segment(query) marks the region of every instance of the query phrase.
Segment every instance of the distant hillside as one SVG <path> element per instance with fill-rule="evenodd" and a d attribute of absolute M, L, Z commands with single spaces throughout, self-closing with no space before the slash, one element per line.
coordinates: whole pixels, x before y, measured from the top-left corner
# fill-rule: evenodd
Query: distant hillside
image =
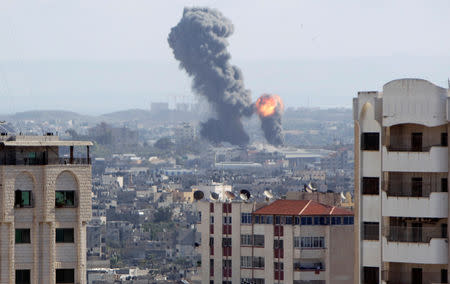
<path fill-rule="evenodd" d="M 0 115 L 1 119 L 9 121 L 24 120 L 44 121 L 55 120 L 59 121 L 76 120 L 90 120 L 95 118 L 93 117 L 79 114 L 74 112 L 58 110 L 46 110 L 38 111 L 34 110 L 32 111 L 21 112 L 11 115 Z"/>

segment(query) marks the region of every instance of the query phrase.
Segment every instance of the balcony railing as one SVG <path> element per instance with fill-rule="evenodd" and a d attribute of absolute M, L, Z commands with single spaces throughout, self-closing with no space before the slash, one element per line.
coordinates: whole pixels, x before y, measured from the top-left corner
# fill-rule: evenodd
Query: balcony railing
<path fill-rule="evenodd" d="M 309 262 L 294 261 L 294 269 L 295 271 L 314 270 L 323 271 L 325 270 L 325 266 L 324 263 L 320 262 L 313 263 Z"/>
<path fill-rule="evenodd" d="M 384 181 L 383 190 L 387 192 L 387 196 L 402 197 L 429 197 L 432 192 L 444 192 L 442 186 L 442 182 L 430 182 L 410 181 L 406 181 L 393 180 L 385 182 Z"/>
<path fill-rule="evenodd" d="M 430 145 L 418 147 L 411 146 L 391 145 L 387 146 L 387 150 L 391 152 L 429 152 L 432 147 L 443 147 L 442 145 L 438 144 L 434 145 Z"/>
<path fill-rule="evenodd" d="M 434 238 L 447 238 L 447 233 L 446 228 L 436 227 L 429 227 L 391 226 L 387 226 L 385 230 L 385 236 L 389 242 L 405 242 L 424 243 L 428 243 Z"/>
<path fill-rule="evenodd" d="M 28 166 L 39 165 L 91 165 L 91 158 L 70 158 L 64 157 L 62 158 L 55 158 L 51 159 L 39 158 L 32 158 L 14 159 L 10 159 L 0 158 L 0 165 L 24 165 Z"/>

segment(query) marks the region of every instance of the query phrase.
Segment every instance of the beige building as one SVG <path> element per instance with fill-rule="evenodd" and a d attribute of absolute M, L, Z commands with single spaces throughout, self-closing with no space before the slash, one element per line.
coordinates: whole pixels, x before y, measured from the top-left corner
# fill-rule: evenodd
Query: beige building
<path fill-rule="evenodd" d="M 91 217 L 91 168 L 89 156 L 89 147 L 93 143 L 78 141 L 61 141 L 55 136 L 15 136 L 4 133 L 0 136 L 0 284 L 21 284 L 64 283 L 86 283 L 86 223 Z"/>
<path fill-rule="evenodd" d="M 420 79 L 402 79 L 391 81 L 383 86 L 383 91 L 359 92 L 353 103 L 355 127 L 355 234 L 355 283 L 382 283 L 397 284 L 448 283 L 448 218 L 449 214 L 448 197 L 448 132 L 450 116 L 449 90 Z"/>
<path fill-rule="evenodd" d="M 324 205 L 310 200 L 277 200 L 269 204 L 265 203 L 259 205 L 237 201 L 231 202 L 197 202 L 201 219 L 198 229 L 201 233 L 201 275 L 202 283 L 230 284 L 235 283 L 269 284 L 274 283 L 324 283 L 353 283 L 353 215 L 351 211 L 331 206 Z"/>

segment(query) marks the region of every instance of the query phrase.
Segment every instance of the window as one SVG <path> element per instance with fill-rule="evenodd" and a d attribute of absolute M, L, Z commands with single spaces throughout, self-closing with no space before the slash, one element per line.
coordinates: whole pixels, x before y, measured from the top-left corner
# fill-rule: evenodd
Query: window
<path fill-rule="evenodd" d="M 231 207 L 231 203 L 223 203 L 223 213 L 231 213 L 232 211 Z"/>
<path fill-rule="evenodd" d="M 197 217 L 198 219 L 197 220 L 200 224 L 201 222 L 202 212 L 200 211 L 199 210 Z"/>
<path fill-rule="evenodd" d="M 214 238 L 212 237 L 210 237 L 209 242 L 209 246 L 212 247 L 214 246 Z"/>
<path fill-rule="evenodd" d="M 30 243 L 30 229 L 15 229 L 15 243 L 17 244 Z"/>
<path fill-rule="evenodd" d="M 241 278 L 241 282 L 239 283 L 244 284 L 265 284 L 264 279 L 260 278 Z"/>
<path fill-rule="evenodd" d="M 210 203 L 210 213 L 213 213 L 214 211 L 214 203 Z"/>
<path fill-rule="evenodd" d="M 214 224 L 214 216 L 210 216 L 210 224 Z"/>
<path fill-rule="evenodd" d="M 74 274 L 74 269 L 56 269 L 56 283 L 74 283 L 75 281 L 75 276 L 74 278 L 75 272 Z"/>
<path fill-rule="evenodd" d="M 14 203 L 16 208 L 31 207 L 32 207 L 32 192 L 30 191 L 15 190 L 15 199 Z"/>
<path fill-rule="evenodd" d="M 241 267 L 244 268 L 252 268 L 252 257 L 250 256 L 241 256 Z"/>
<path fill-rule="evenodd" d="M 338 217 L 331 217 L 331 224 L 334 225 L 340 225 L 342 221 L 342 219 L 339 215 Z"/>
<path fill-rule="evenodd" d="M 232 266 L 232 260 L 228 259 L 224 259 L 226 260 L 223 260 L 223 266 L 226 268 L 231 268 Z"/>
<path fill-rule="evenodd" d="M 232 239 L 230 238 L 222 238 L 222 247 L 231 247 L 232 245 Z"/>
<path fill-rule="evenodd" d="M 445 131 L 445 133 L 441 133 L 441 146 L 448 146 L 448 135 Z"/>
<path fill-rule="evenodd" d="M 283 240 L 274 240 L 274 249 L 282 249 L 283 247 Z"/>
<path fill-rule="evenodd" d="M 447 269 L 441 269 L 441 279 L 440 283 L 448 283 L 448 274 Z"/>
<path fill-rule="evenodd" d="M 274 269 L 277 270 L 284 270 L 284 263 L 282 262 L 274 262 Z"/>
<path fill-rule="evenodd" d="M 210 276 L 214 276 L 214 259 L 210 259 Z"/>
<path fill-rule="evenodd" d="M 294 217 L 294 223 L 295 225 L 299 225 L 300 223 L 300 217 L 296 217 L 298 216 Z"/>
<path fill-rule="evenodd" d="M 325 238 L 323 237 L 301 237 L 300 240 L 300 244 L 297 244 L 297 247 L 304 248 L 325 248 Z M 294 241 L 294 247 L 296 244 L 294 239 Z"/>
<path fill-rule="evenodd" d="M 285 224 L 293 224 L 293 218 L 291 217 L 285 217 Z"/>
<path fill-rule="evenodd" d="M 379 133 L 375 132 L 369 132 L 367 133 L 362 133 L 361 140 L 361 150 L 379 151 Z"/>
<path fill-rule="evenodd" d="M 251 224 L 252 222 L 252 217 L 251 213 L 241 213 L 241 223 L 244 224 Z"/>
<path fill-rule="evenodd" d="M 260 224 L 260 216 L 259 215 L 255 215 L 254 218 L 255 224 Z"/>
<path fill-rule="evenodd" d="M 441 191 L 444 192 L 448 192 L 448 179 L 446 178 L 442 178 L 441 181 Z"/>
<path fill-rule="evenodd" d="M 377 222 L 364 222 L 363 225 L 363 239 L 366 240 L 379 240 L 379 223 Z"/>
<path fill-rule="evenodd" d="M 230 216 L 224 216 L 223 219 L 223 223 L 226 224 L 231 224 L 232 222 L 232 217 Z"/>
<path fill-rule="evenodd" d="M 266 223 L 264 224 L 273 224 L 273 216 L 267 216 L 266 219 Z"/>
<path fill-rule="evenodd" d="M 30 270 L 16 270 L 15 275 L 16 280 L 15 281 L 16 284 L 29 284 L 31 283 L 30 278 Z"/>
<path fill-rule="evenodd" d="M 241 235 L 241 246 L 249 246 L 253 245 L 252 238 L 253 240 L 252 235 Z"/>
<path fill-rule="evenodd" d="M 300 248 L 300 237 L 294 237 L 294 248 Z"/>
<path fill-rule="evenodd" d="M 57 228 L 56 231 L 56 242 L 59 243 L 73 243 L 74 241 L 74 229 L 72 228 Z M 64 283 L 66 282 L 61 282 Z"/>
<path fill-rule="evenodd" d="M 362 194 L 369 195 L 378 195 L 379 193 L 379 178 L 377 177 L 363 177 L 362 180 Z"/>
<path fill-rule="evenodd" d="M 256 268 L 264 268 L 265 266 L 264 261 L 264 257 L 253 257 L 253 267 Z"/>
<path fill-rule="evenodd" d="M 312 217 L 301 217 L 301 225 L 312 225 Z"/>
<path fill-rule="evenodd" d="M 352 225 L 354 222 L 354 217 L 352 216 L 350 217 L 343 217 L 343 224 L 346 225 Z"/>
<path fill-rule="evenodd" d="M 75 191 L 56 191 L 55 194 L 55 207 L 74 207 L 75 205 Z"/>
<path fill-rule="evenodd" d="M 320 218 L 318 217 L 314 217 L 314 225 L 319 225 L 320 223 Z"/>
<path fill-rule="evenodd" d="M 366 284 L 378 284 L 379 282 L 379 268 L 377 267 L 364 267 L 363 270 L 363 283 Z"/>
<path fill-rule="evenodd" d="M 264 235 L 255 235 L 253 236 L 254 242 L 254 246 L 263 247 L 264 247 Z"/>

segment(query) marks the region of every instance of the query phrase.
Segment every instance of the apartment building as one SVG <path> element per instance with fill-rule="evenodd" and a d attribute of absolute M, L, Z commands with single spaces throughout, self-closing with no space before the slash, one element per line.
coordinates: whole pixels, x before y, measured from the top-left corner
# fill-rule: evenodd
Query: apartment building
<path fill-rule="evenodd" d="M 355 128 L 355 252 L 355 283 L 382 283 L 397 284 L 448 283 L 448 218 L 449 214 L 448 197 L 448 132 L 450 115 L 449 90 L 420 79 L 401 79 L 385 83 L 382 91 L 360 92 L 353 102 Z"/>
<path fill-rule="evenodd" d="M 277 200 L 271 203 L 259 204 L 235 201 L 231 202 L 197 202 L 201 223 L 197 226 L 201 234 L 201 283 L 229 284 L 233 283 L 254 284 L 289 283 L 313 283 L 317 284 L 334 283 L 353 283 L 354 248 L 353 243 L 353 213 L 348 210 L 322 204 L 309 200 Z"/>
<path fill-rule="evenodd" d="M 0 284 L 86 283 L 86 223 L 91 219 L 91 168 L 89 154 L 89 147 L 93 143 L 80 141 L 62 141 L 57 137 L 50 134 L 43 136 L 25 136 L 2 133 L 0 137 Z"/>

